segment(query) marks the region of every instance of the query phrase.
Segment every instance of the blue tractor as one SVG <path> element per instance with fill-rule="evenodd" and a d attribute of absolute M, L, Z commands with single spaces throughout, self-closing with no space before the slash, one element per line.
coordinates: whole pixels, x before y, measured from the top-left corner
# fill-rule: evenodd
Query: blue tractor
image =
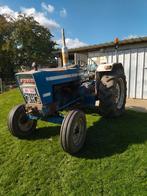
<path fill-rule="evenodd" d="M 37 120 L 41 120 L 61 124 L 60 137 L 61 147 L 67 152 L 71 154 L 77 153 L 83 147 L 86 136 L 86 118 L 84 112 L 80 109 L 83 107 L 95 107 L 96 100 L 99 100 L 99 113 L 105 117 L 114 117 L 122 115 L 125 111 L 126 95 L 126 80 L 122 64 L 118 63 L 104 64 L 98 65 L 95 69 L 91 69 L 77 65 L 68 65 L 68 51 L 66 47 L 64 35 L 64 29 L 62 32 L 63 46 L 62 51 L 63 67 L 38 70 L 35 65 L 33 70 L 24 72 L 17 73 L 16 77 L 19 87 L 21 93 L 24 98 L 25 103 L 15 106 L 10 112 L 8 116 L 8 127 L 12 135 L 21 138 L 28 137 L 36 128 L 37 124 Z M 72 108 L 70 112 L 64 117 L 62 110 Z"/>

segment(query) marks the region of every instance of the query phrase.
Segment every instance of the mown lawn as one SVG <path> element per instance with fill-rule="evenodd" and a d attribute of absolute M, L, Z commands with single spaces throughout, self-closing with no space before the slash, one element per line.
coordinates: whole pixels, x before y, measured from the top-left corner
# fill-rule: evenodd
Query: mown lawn
<path fill-rule="evenodd" d="M 28 140 L 21 140 L 11 136 L 7 128 L 7 115 L 10 109 L 17 104 L 22 102 L 22 98 L 18 90 L 12 90 L 1 95 L 0 96 L 0 195 L 4 196 L 7 195 L 29 195 L 33 196 L 40 195 L 78 195 L 76 196 L 85 195 L 117 195 L 115 196 L 122 195 L 147 195 L 147 114 L 143 113 L 139 113 L 131 111 L 127 111 L 125 115 L 118 119 L 103 119 L 95 112 L 87 113 L 87 118 L 88 130 L 86 143 L 81 153 L 76 156 L 72 156 L 64 152 L 60 146 L 59 139 L 59 135 L 60 127 L 53 124 L 42 122 L 38 122 L 38 126 L 36 132 Z"/>

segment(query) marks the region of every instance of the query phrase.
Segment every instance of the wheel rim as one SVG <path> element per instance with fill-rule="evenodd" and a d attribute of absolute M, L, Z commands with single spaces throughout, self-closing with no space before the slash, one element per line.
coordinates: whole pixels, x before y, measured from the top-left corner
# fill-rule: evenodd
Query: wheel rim
<path fill-rule="evenodd" d="M 83 119 L 81 118 L 79 118 L 75 124 L 73 128 L 73 139 L 74 145 L 79 146 L 77 145 L 81 144 L 81 142 L 83 138 L 84 132 Z"/>
<path fill-rule="evenodd" d="M 21 131 L 26 132 L 30 131 L 31 127 L 32 129 L 33 124 L 33 120 L 28 119 L 27 115 L 22 113 L 21 113 L 18 119 L 18 125 Z"/>
<path fill-rule="evenodd" d="M 117 105 L 117 108 L 120 109 L 121 109 L 124 103 L 125 93 L 125 87 L 124 82 L 122 78 L 119 78 L 116 84 L 116 90 L 115 97 L 115 101 Z"/>

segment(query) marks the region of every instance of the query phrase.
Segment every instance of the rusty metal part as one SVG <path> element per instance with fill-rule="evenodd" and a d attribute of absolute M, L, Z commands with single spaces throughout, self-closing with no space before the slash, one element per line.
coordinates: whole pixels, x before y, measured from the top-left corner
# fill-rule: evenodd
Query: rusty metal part
<path fill-rule="evenodd" d="M 37 103 L 33 104 L 34 103 L 30 104 L 26 104 L 25 106 L 25 109 L 27 114 L 32 114 L 35 115 L 40 113 L 38 112 L 42 110 L 42 104 L 35 104 Z"/>

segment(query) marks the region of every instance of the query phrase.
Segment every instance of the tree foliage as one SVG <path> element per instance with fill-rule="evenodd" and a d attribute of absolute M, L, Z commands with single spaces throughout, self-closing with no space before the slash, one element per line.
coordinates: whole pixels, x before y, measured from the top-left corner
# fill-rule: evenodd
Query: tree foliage
<path fill-rule="evenodd" d="M 35 21 L 33 17 L 29 17 L 20 14 L 17 18 L 18 19 L 13 19 L 9 18 L 9 19 L 5 16 L 0 15 L 0 69 L 2 73 L 12 72 L 21 65 L 25 65 L 30 66 L 34 61 L 41 66 L 46 66 L 53 62 L 54 61 L 54 57 L 53 53 L 55 44 L 56 43 L 52 41 L 52 35 L 50 32 L 50 30 L 42 26 L 36 21 Z"/>
<path fill-rule="evenodd" d="M 11 72 L 11 71 L 13 67 L 12 62 L 11 64 L 13 56 L 12 52 L 11 43 L 11 39 L 10 41 L 11 34 L 13 27 L 12 23 L 8 22 L 5 18 L 4 16 L 0 16 L 0 70 L 1 72 L 5 72 L 7 71 Z"/>

